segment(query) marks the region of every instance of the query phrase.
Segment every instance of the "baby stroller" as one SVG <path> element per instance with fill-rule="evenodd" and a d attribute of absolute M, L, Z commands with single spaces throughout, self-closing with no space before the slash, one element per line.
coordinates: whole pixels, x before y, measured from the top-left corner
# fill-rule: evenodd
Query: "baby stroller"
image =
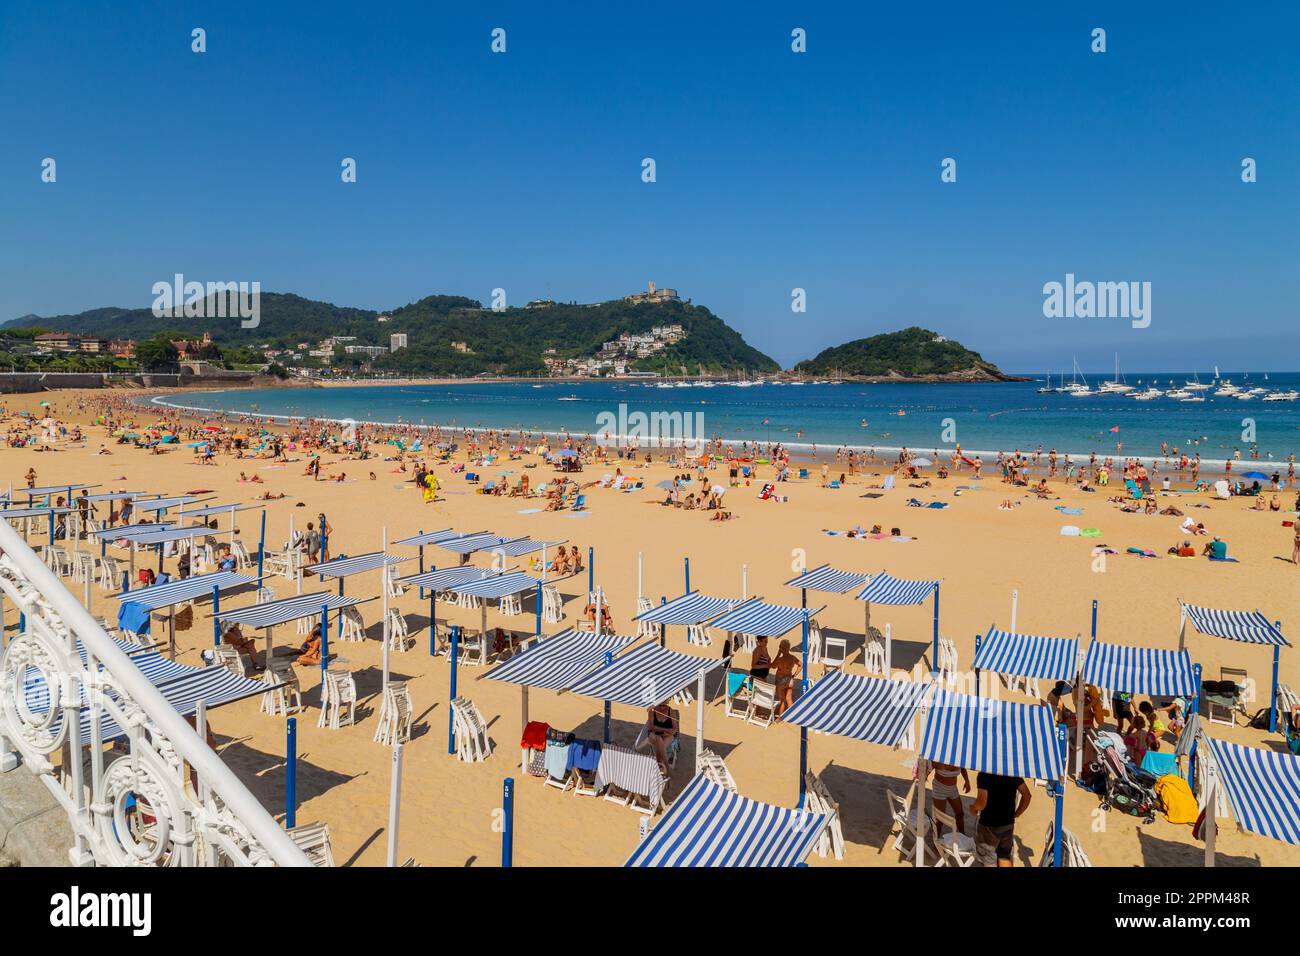
<path fill-rule="evenodd" d="M 1116 808 L 1129 815 L 1143 818 L 1144 823 L 1154 823 L 1156 811 L 1160 805 L 1154 786 L 1156 779 L 1153 775 L 1139 768 L 1129 760 L 1123 740 L 1116 733 L 1089 731 L 1089 737 L 1096 756 L 1089 769 L 1095 774 L 1099 774 L 1104 782 L 1104 790 L 1101 808 L 1106 811 Z"/>

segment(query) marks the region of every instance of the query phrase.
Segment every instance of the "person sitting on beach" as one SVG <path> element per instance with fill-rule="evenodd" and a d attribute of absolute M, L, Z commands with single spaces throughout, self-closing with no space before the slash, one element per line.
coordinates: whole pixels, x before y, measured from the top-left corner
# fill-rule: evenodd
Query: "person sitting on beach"
<path fill-rule="evenodd" d="M 666 701 L 649 708 L 645 728 L 648 740 L 653 750 L 661 772 L 665 776 L 669 775 L 668 751 L 679 731 L 679 720 L 677 714 Z"/>
<path fill-rule="evenodd" d="M 1203 555 L 1209 557 L 1214 560 L 1226 560 L 1227 556 L 1227 543 L 1223 541 L 1216 535 L 1212 541 L 1206 544 L 1202 552 Z"/>
<path fill-rule="evenodd" d="M 772 662 L 767 643 L 769 639 L 765 636 L 759 636 L 756 641 L 756 645 L 751 657 L 750 675 L 757 679 L 767 681 Z"/>
<path fill-rule="evenodd" d="M 1182 543 L 1170 548 L 1168 553 L 1178 557 L 1195 557 L 1196 552 L 1189 539 L 1185 539 Z"/>
<path fill-rule="evenodd" d="M 222 571 L 232 571 L 236 570 L 237 564 L 236 560 L 231 552 L 229 546 L 223 546 L 222 557 L 218 564 L 217 570 Z"/>
<path fill-rule="evenodd" d="M 236 623 L 229 626 L 222 636 L 223 643 L 227 644 L 233 647 L 241 654 L 247 657 L 254 669 L 261 669 L 257 663 L 257 650 L 256 641 L 243 635 L 240 625 Z"/>
<path fill-rule="evenodd" d="M 321 635 L 321 626 L 316 624 L 306 641 L 300 646 L 295 663 L 305 666 L 319 665 L 321 661 L 322 640 Z"/>
<path fill-rule="evenodd" d="M 1161 735 L 1168 729 L 1150 701 L 1142 701 L 1139 705 L 1139 713 L 1149 729 L 1151 739 L 1149 749 L 1159 751 Z"/>
<path fill-rule="evenodd" d="M 601 623 L 600 628 L 600 633 L 613 633 L 612 613 L 608 605 L 602 602 L 600 608 Z M 587 621 L 593 625 L 593 631 L 595 628 L 596 605 L 594 602 L 588 604 L 584 610 L 584 614 Z"/>
<path fill-rule="evenodd" d="M 794 703 L 793 692 L 793 680 L 800 674 L 802 667 L 800 660 L 791 653 L 790 640 L 783 639 L 779 645 L 777 657 L 772 661 L 777 702 L 775 714 L 778 717 Z"/>

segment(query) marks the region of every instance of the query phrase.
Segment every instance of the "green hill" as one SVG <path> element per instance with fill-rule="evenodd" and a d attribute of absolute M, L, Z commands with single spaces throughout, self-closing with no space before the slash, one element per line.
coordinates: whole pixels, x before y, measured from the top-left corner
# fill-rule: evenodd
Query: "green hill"
<path fill-rule="evenodd" d="M 544 374 L 544 352 L 553 348 L 556 359 L 593 357 L 603 344 L 623 334 L 648 333 L 653 326 L 680 324 L 686 333 L 682 339 L 649 356 L 629 362 L 631 369 L 676 374 L 738 371 L 775 372 L 779 364 L 747 344 L 739 334 L 705 307 L 678 302 L 650 304 L 618 300 L 594 304 L 555 304 L 539 308 L 511 308 L 498 312 L 484 309 L 479 301 L 463 297 L 434 295 L 388 312 L 389 320 L 380 324 L 378 312 L 337 306 L 288 294 L 262 293 L 260 325 L 254 329 L 242 329 L 237 319 L 183 319 L 169 316 L 155 317 L 150 309 L 103 308 L 77 314 L 46 317 L 29 315 L 0 327 L 0 336 L 18 327 L 34 327 L 114 338 L 146 339 L 159 333 L 179 330 L 197 336 L 207 331 L 226 354 L 252 347 L 296 348 L 304 342 L 313 346 L 327 336 L 354 336 L 358 345 L 388 345 L 391 333 L 407 333 L 408 347 L 372 360 L 373 368 L 428 375 Z M 356 365 L 367 359 L 337 350 L 331 364 Z M 458 351 L 451 343 L 462 343 L 468 351 Z"/>
<path fill-rule="evenodd" d="M 899 380 L 906 379 L 925 381 L 1005 381 L 1014 379 L 976 353 L 927 329 L 913 327 L 856 340 L 824 350 L 814 358 L 798 363 L 793 371 L 807 374 Z"/>

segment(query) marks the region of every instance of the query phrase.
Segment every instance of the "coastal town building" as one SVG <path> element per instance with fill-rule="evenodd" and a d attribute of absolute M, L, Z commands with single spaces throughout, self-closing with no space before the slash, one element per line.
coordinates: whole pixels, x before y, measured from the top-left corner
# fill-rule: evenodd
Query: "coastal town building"
<path fill-rule="evenodd" d="M 395 352 L 400 349 L 408 347 L 408 337 L 406 333 L 394 333 L 390 335 L 390 351 Z"/>
<path fill-rule="evenodd" d="M 673 289 L 663 288 L 657 288 L 654 281 L 649 281 L 647 291 L 635 293 L 624 297 L 626 301 L 634 303 L 652 303 L 675 302 L 681 301 L 677 291 Z"/>

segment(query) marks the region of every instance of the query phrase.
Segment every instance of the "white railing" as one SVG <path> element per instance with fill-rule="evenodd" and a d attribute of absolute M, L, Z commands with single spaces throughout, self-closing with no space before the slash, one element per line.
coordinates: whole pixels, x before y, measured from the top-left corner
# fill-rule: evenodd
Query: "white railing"
<path fill-rule="evenodd" d="M 11 771 L 22 763 L 37 776 L 66 811 L 75 841 L 68 854 L 75 865 L 146 866 L 236 865 L 311 865 L 305 855 L 263 806 L 146 677 L 8 523 L 0 519 L 0 592 L 24 615 L 25 627 L 0 654 L 0 770 Z M 105 715 L 127 731 L 125 750 L 108 750 L 100 735 Z M 27 686 L 43 681 L 50 694 L 48 704 L 28 700 Z M 81 708 L 89 709 L 89 740 L 81 739 Z M 193 786 L 190 770 L 198 776 L 198 793 Z"/>

